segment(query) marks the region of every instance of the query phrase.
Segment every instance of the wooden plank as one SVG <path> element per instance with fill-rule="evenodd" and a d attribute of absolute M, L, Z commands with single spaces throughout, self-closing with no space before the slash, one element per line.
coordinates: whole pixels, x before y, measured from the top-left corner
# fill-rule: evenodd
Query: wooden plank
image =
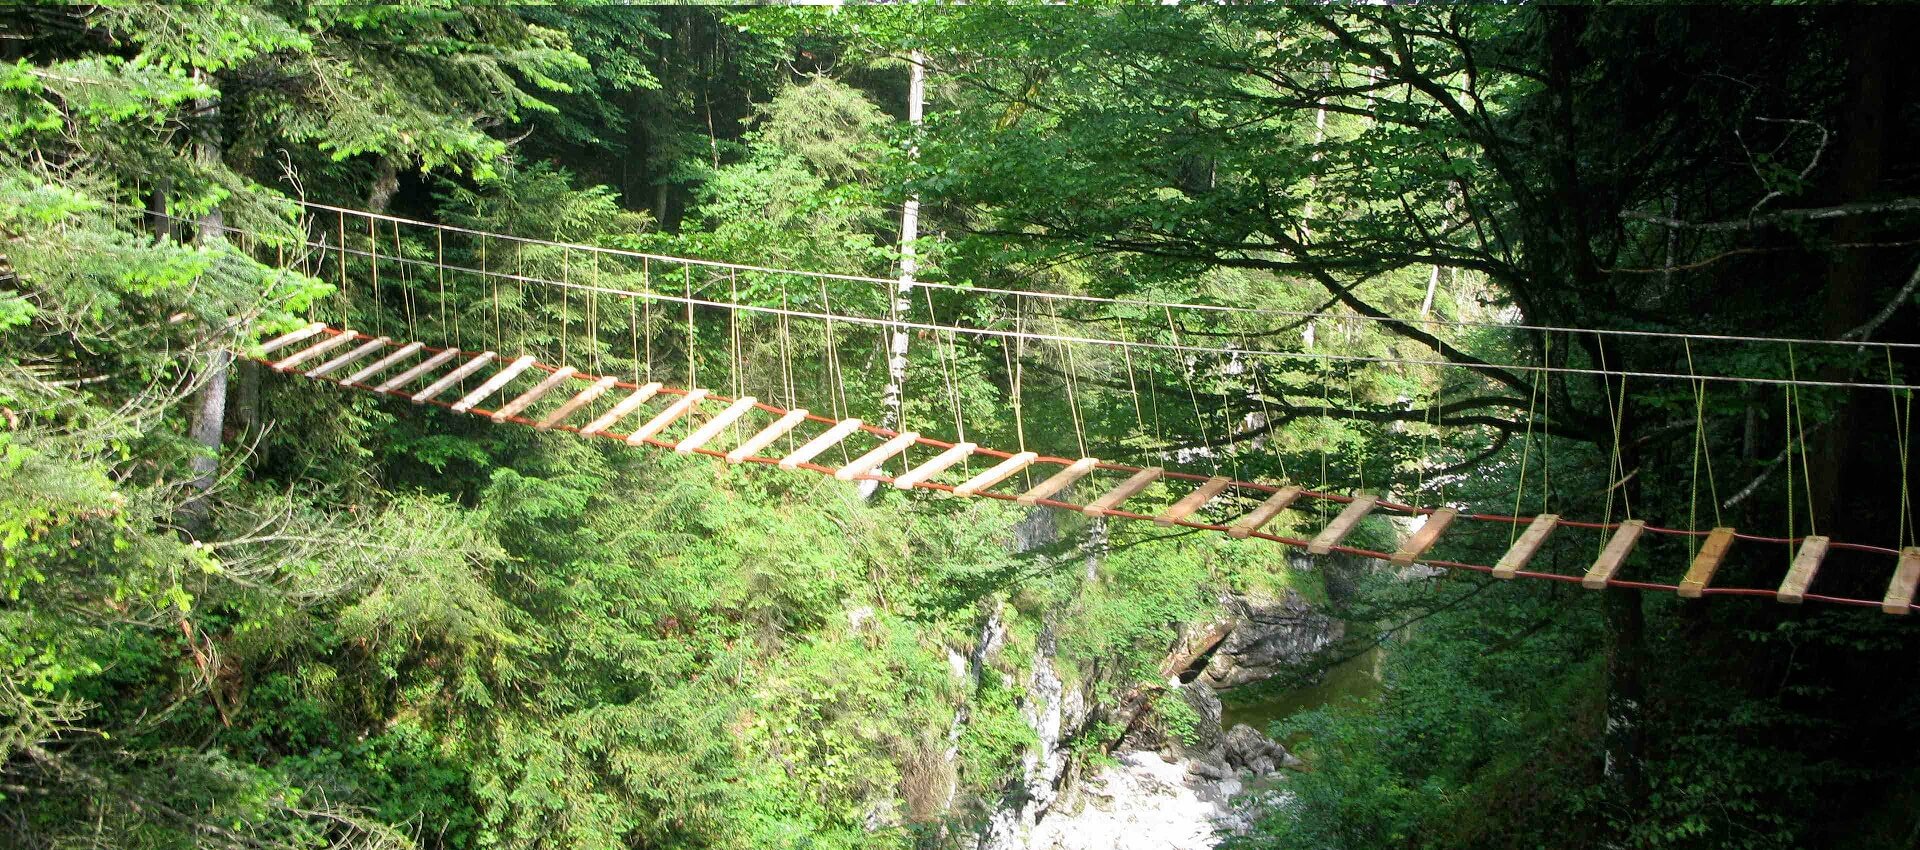
<path fill-rule="evenodd" d="M 1369 494 L 1358 494 L 1335 519 L 1310 542 L 1308 551 L 1313 554 L 1327 554 L 1347 536 L 1356 524 L 1373 510 L 1377 503 L 1379 497 Z"/>
<path fill-rule="evenodd" d="M 532 404 L 563 383 L 573 378 L 576 373 L 575 367 L 561 366 L 539 382 L 491 414 L 490 419 L 495 422 L 507 421 L 529 408 Z"/>
<path fill-rule="evenodd" d="M 779 461 L 778 465 L 781 469 L 794 470 L 802 463 L 808 462 L 859 429 L 862 423 L 860 419 L 847 419 L 837 423 L 826 431 L 803 445 Z"/>
<path fill-rule="evenodd" d="M 1683 598 L 1701 598 L 1703 589 L 1708 585 L 1724 558 L 1734 539 L 1734 529 L 1727 527 L 1717 527 L 1711 531 L 1677 590 L 1677 594 Z"/>
<path fill-rule="evenodd" d="M 965 497 L 973 496 L 994 486 L 1023 470 L 1037 459 L 1037 452 L 1021 452 L 1009 457 L 958 486 L 952 491 L 955 495 Z"/>
<path fill-rule="evenodd" d="M 1582 578 L 1582 587 L 1589 589 L 1604 589 L 1633 550 L 1646 525 L 1644 520 L 1627 520 L 1622 522 L 1593 564 Z"/>
<path fill-rule="evenodd" d="M 345 330 L 337 334 L 271 365 L 274 371 L 284 373 L 299 365 L 323 354 L 351 343 L 356 339 L 354 330 Z"/>
<path fill-rule="evenodd" d="M 481 353 L 433 382 L 409 398 L 415 404 L 422 404 L 440 394 L 460 381 L 480 370 L 498 358 L 493 351 L 487 351 Z"/>
<path fill-rule="evenodd" d="M 935 457 L 910 470 L 893 481 L 893 486 L 898 489 L 909 489 L 921 483 L 928 481 L 971 455 L 977 448 L 977 443 L 963 442 L 954 445 Z"/>
<path fill-rule="evenodd" d="M 412 342 L 364 367 L 341 381 L 342 385 L 352 385 L 357 384 L 397 363 L 422 349 L 425 344 L 418 342 Z"/>
<path fill-rule="evenodd" d="M 1560 520 L 1558 514 L 1542 514 L 1533 518 L 1525 531 L 1521 533 L 1506 554 L 1497 562 L 1492 571 L 1493 578 L 1512 579 L 1520 569 L 1524 568 L 1537 553 Z"/>
<path fill-rule="evenodd" d="M 603 376 L 586 389 L 536 423 L 535 427 L 540 430 L 548 430 L 563 422 L 585 406 L 609 390 L 618 382 L 618 378 L 613 376 Z"/>
<path fill-rule="evenodd" d="M 764 449 L 806 420 L 810 412 L 805 409 L 795 409 L 788 412 L 770 426 L 751 437 L 726 455 L 725 460 L 730 463 L 740 463 Z"/>
<path fill-rule="evenodd" d="M 751 396 L 746 396 L 736 400 L 718 415 L 676 445 L 675 452 L 683 454 L 688 454 L 705 445 L 727 427 L 755 408 L 758 400 Z"/>
<path fill-rule="evenodd" d="M 657 435 L 694 408 L 709 394 L 706 389 L 692 389 L 648 421 L 627 436 L 626 441 L 629 445 L 642 445 L 647 440 Z"/>
<path fill-rule="evenodd" d="M 1231 479 L 1221 476 L 1213 476 L 1153 519 L 1156 526 L 1170 526 L 1192 514 L 1224 490 L 1232 483 Z"/>
<path fill-rule="evenodd" d="M 1245 539 L 1296 501 L 1303 491 L 1302 487 L 1294 485 L 1286 485 L 1273 493 L 1252 512 L 1229 525 L 1228 534 L 1237 539 Z"/>
<path fill-rule="evenodd" d="M 1458 515 L 1458 511 L 1449 507 L 1442 507 L 1427 516 L 1426 520 L 1421 526 L 1390 559 L 1390 563 L 1399 566 L 1408 566 L 1423 555 L 1435 544 L 1440 536 Z"/>
<path fill-rule="evenodd" d="M 850 481 L 871 471 L 915 443 L 919 438 L 918 432 L 902 432 L 866 453 L 854 459 L 833 474 L 835 478 L 842 481 Z"/>
<path fill-rule="evenodd" d="M 1807 537 L 1803 540 L 1789 571 L 1776 593 L 1776 599 L 1782 603 L 1801 604 L 1804 600 L 1805 594 L 1816 574 L 1829 548 L 1830 537 L 1817 535 Z"/>
<path fill-rule="evenodd" d="M 359 360 L 387 345 L 392 340 L 388 337 L 382 336 L 371 340 L 306 372 L 308 378 L 320 378 L 336 370 Z"/>
<path fill-rule="evenodd" d="M 436 354 L 391 378 L 375 387 L 375 391 L 384 393 L 404 387 L 425 374 L 460 355 L 462 352 L 456 348 L 449 348 Z"/>
<path fill-rule="evenodd" d="M 510 363 L 474 390 L 453 404 L 451 409 L 456 412 L 466 412 L 505 386 L 516 377 L 528 369 L 536 362 L 536 358 L 530 355 L 523 355 Z"/>
<path fill-rule="evenodd" d="M 1093 470 L 1098 463 L 1097 459 L 1088 457 L 1076 460 L 1015 499 L 1020 505 L 1033 506 L 1043 499 L 1047 499 L 1065 489 L 1073 483 Z"/>
<path fill-rule="evenodd" d="M 658 382 L 651 382 L 638 388 L 629 396 L 582 428 L 579 433 L 588 436 L 602 432 L 654 397 L 663 386 Z"/>
<path fill-rule="evenodd" d="M 1894 576 L 1890 582 L 1888 591 L 1882 601 L 1882 609 L 1884 613 L 1903 615 L 1910 613 L 1917 586 L 1920 586 L 1920 547 L 1908 547 L 1902 550 Z"/>
<path fill-rule="evenodd" d="M 1084 514 L 1095 516 L 1105 515 L 1122 503 L 1136 495 L 1147 486 L 1162 476 L 1165 471 L 1161 466 L 1142 469 L 1098 499 L 1082 508 Z"/>
<path fill-rule="evenodd" d="M 307 339 L 324 331 L 328 326 L 322 322 L 314 322 L 303 327 L 280 335 L 262 344 L 261 348 L 263 356 L 297 342 Z"/>

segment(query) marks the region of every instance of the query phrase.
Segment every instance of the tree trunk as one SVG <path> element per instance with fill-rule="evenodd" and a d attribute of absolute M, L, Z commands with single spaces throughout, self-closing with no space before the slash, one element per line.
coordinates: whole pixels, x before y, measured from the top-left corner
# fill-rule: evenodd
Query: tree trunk
<path fill-rule="evenodd" d="M 1892 31 L 1879 16 L 1854 11 L 1847 28 L 1853 49 L 1848 68 L 1849 95 L 1839 132 L 1841 147 L 1832 202 L 1837 204 L 1871 199 L 1883 176 L 1886 150 L 1890 37 Z M 1860 439 L 1855 433 L 1859 422 L 1850 403 L 1839 405 L 1815 442 L 1815 456 L 1810 463 L 1815 520 L 1826 534 L 1839 517 L 1853 515 L 1838 505 L 1840 486 Z M 1870 313 L 1874 283 L 1874 251 L 1838 251 L 1828 273 L 1823 314 L 1825 338 L 1836 338 L 1863 323 Z M 1866 243 L 1875 237 L 1876 220 L 1867 216 L 1842 217 L 1833 228 L 1834 243 Z M 1823 371 L 1821 379 L 1846 380 L 1845 366 Z"/>
<path fill-rule="evenodd" d="M 191 411 L 188 431 L 189 439 L 201 449 L 190 461 L 189 498 L 181 505 L 176 521 L 189 536 L 197 538 L 206 535 L 208 506 L 205 499 L 216 481 L 225 420 L 227 384 L 233 355 L 223 346 L 227 328 L 220 328 L 214 341 L 218 347 L 207 355 L 196 401 Z M 224 164 L 220 144 L 218 99 L 196 101 L 196 110 L 203 123 L 194 144 L 196 160 L 201 167 L 214 170 Z M 210 210 L 197 221 L 196 241 L 203 246 L 217 246 L 226 241 L 223 216 L 217 207 Z"/>
<path fill-rule="evenodd" d="M 887 358 L 888 380 L 883 392 L 881 428 L 898 429 L 903 419 L 904 389 L 907 377 L 909 334 L 905 326 L 896 326 L 890 331 Z M 899 283 L 896 288 L 891 312 L 894 321 L 906 321 L 912 305 L 911 294 L 916 281 L 917 259 L 914 243 L 918 236 L 919 204 L 918 195 L 907 198 L 902 211 L 900 245 L 901 259 Z M 916 49 L 910 57 L 911 71 L 909 94 L 909 123 L 917 131 L 923 122 L 924 78 L 924 56 Z M 869 496 L 877 489 L 877 481 L 862 482 L 862 494 Z"/>
<path fill-rule="evenodd" d="M 1606 621 L 1610 638 L 1607 660 L 1607 691 L 1604 738 L 1604 775 L 1619 810 L 1635 811 L 1645 792 L 1642 767 L 1644 756 L 1644 673 L 1645 663 L 1643 598 L 1639 592 L 1614 590 L 1606 592 Z"/>
<path fill-rule="evenodd" d="M 368 211 L 379 214 L 386 213 L 394 196 L 398 189 L 398 177 L 397 166 L 390 157 L 382 155 L 378 159 L 376 166 L 376 174 L 370 190 L 367 202 Z"/>

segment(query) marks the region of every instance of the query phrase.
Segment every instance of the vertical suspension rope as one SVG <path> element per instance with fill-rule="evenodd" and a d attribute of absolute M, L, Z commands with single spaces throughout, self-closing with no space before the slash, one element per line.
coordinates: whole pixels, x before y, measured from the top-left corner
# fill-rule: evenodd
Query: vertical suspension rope
<path fill-rule="evenodd" d="M 1262 426 L 1268 429 L 1267 444 L 1274 447 L 1273 455 L 1279 466 L 1283 480 L 1289 477 L 1284 457 L 1272 436 L 1276 425 L 1273 420 L 1265 389 L 1260 378 L 1261 362 L 1254 352 L 1244 334 L 1241 339 L 1241 347 L 1247 350 L 1247 368 L 1254 393 L 1259 402 L 1263 421 Z M 1137 390 L 1135 400 L 1136 414 L 1138 410 Z"/>
<path fill-rule="evenodd" d="M 736 270 L 729 269 L 729 278 L 730 300 L 734 306 L 728 310 L 731 361 L 732 395 L 735 399 L 746 395 L 742 372 L 744 361 L 741 349 L 740 318 L 738 306 L 740 302 Z"/>
<path fill-rule="evenodd" d="M 1807 505 L 1809 535 L 1817 535 L 1817 520 L 1803 416 L 1804 403 L 1800 396 L 1797 380 L 1797 357 L 1794 345 L 1788 342 L 1787 347 L 1789 358 L 1790 378 L 1797 383 L 1788 384 L 1788 414 L 1791 440 L 1797 434 L 1805 484 L 1805 494 Z M 1793 473 L 1789 467 L 1789 477 Z"/>
<path fill-rule="evenodd" d="M 1071 345 L 1061 340 L 1062 359 L 1066 373 L 1065 386 L 1070 416 L 1079 449 L 1079 457 L 1089 456 L 1084 425 L 1076 391 L 1077 366 Z M 1054 325 L 1052 329 L 1057 335 L 1061 331 L 1057 309 L 1050 301 L 1049 308 Z"/>
<path fill-rule="evenodd" d="M 697 369 L 695 313 L 692 301 L 691 274 L 691 266 L 682 263 L 683 273 L 683 285 L 686 302 L 686 355 L 688 371 L 688 390 L 698 388 Z"/>
<path fill-rule="evenodd" d="M 1716 526 L 1724 525 L 1721 515 L 1720 502 L 1717 493 L 1717 485 L 1711 461 L 1711 453 L 1707 443 L 1704 420 L 1704 413 L 1706 394 L 1706 382 L 1697 378 L 1689 340 L 1683 340 L 1683 347 L 1686 353 L 1689 376 L 1696 377 L 1696 433 L 1699 458 L 1696 462 L 1696 490 L 1697 488 L 1697 467 L 1703 459 L 1707 475 L 1709 494 Z"/>
<path fill-rule="evenodd" d="M 598 306 L 600 282 L 599 265 L 599 252 L 595 251 L 590 254 L 590 273 L 592 283 L 586 294 L 587 301 L 586 334 L 589 347 L 589 356 L 594 374 L 604 376 L 599 333 L 599 321 Z"/>
<path fill-rule="evenodd" d="M 1170 307 L 1163 307 L 1171 338 L 1175 346 L 1175 356 L 1179 358 L 1183 380 L 1188 391 L 1197 428 L 1201 431 L 1202 444 L 1208 447 L 1207 456 L 1213 471 L 1216 476 L 1220 470 L 1217 452 L 1213 450 L 1213 444 L 1198 403 L 1193 372 L 1197 367 L 1197 356 L 1190 367 L 1187 358 L 1188 354 L 1182 345 L 1176 324 L 1171 314 Z"/>
<path fill-rule="evenodd" d="M 399 222 L 391 222 L 394 245 L 393 256 L 399 263 L 403 308 L 409 339 L 418 339 L 417 308 L 413 284 L 413 274 L 409 264 L 404 256 L 399 228 Z"/>
<path fill-rule="evenodd" d="M 1907 390 L 1904 418 L 1902 414 L 1899 390 L 1891 390 L 1890 409 L 1894 417 L 1896 445 L 1900 455 L 1900 494 L 1899 517 L 1895 539 L 1895 549 L 1905 545 L 1914 545 L 1914 530 L 1911 521 L 1912 504 L 1910 476 L 1910 452 L 1912 441 L 1911 433 L 1913 418 L 1913 390 Z M 1889 385 L 1897 382 L 1897 375 L 1891 355 L 1891 348 L 1883 346 L 1887 367 Z"/>
<path fill-rule="evenodd" d="M 338 241 L 336 245 L 336 256 L 340 283 L 341 303 L 341 328 L 350 327 L 351 301 L 347 268 L 346 235 L 344 223 L 344 210 L 338 214 Z"/>
<path fill-rule="evenodd" d="M 645 341 L 645 377 L 649 382 L 653 380 L 653 358 L 651 306 L 653 300 L 652 296 L 650 270 L 650 258 L 643 257 L 642 282 L 642 291 L 648 295 L 641 303 L 642 323 L 640 332 Z"/>
<path fill-rule="evenodd" d="M 436 226 L 434 231 L 436 239 L 436 264 L 441 312 L 441 331 L 444 335 L 448 330 L 449 305 L 447 291 L 447 270 L 444 246 L 444 228 Z M 459 323 L 459 310 L 455 309 L 451 312 L 453 347 L 459 348 L 463 346 Z"/>
<path fill-rule="evenodd" d="M 481 236 L 478 240 L 479 246 L 479 257 L 481 273 L 490 286 L 491 293 L 494 333 L 493 342 L 495 351 L 504 350 L 504 338 L 498 277 L 490 273 L 488 266 L 488 239 Z"/>
<path fill-rule="evenodd" d="M 782 312 L 777 318 L 776 334 L 781 370 L 781 388 L 784 394 L 784 406 L 790 410 L 800 408 L 792 373 L 791 358 L 790 319 L 786 312 L 789 308 L 789 293 L 788 282 L 783 278 L 780 285 L 781 289 L 780 293 Z"/>
<path fill-rule="evenodd" d="M 1539 382 L 1546 379 L 1551 374 L 1541 370 L 1529 385 L 1529 395 L 1526 426 L 1523 441 L 1523 452 L 1518 483 L 1516 487 L 1513 514 L 1516 518 L 1521 514 L 1533 440 L 1533 433 L 1538 398 L 1541 393 Z M 1508 546 L 1512 546 L 1519 533 L 1519 523 L 1511 523 L 1509 527 L 1510 536 Z"/>
<path fill-rule="evenodd" d="M 951 404 L 955 423 L 956 442 L 965 442 L 966 438 L 960 398 L 958 393 L 956 377 L 957 365 L 957 349 L 954 342 L 955 332 L 947 331 L 947 345 L 942 348 L 937 337 L 934 341 L 937 356 L 942 369 L 942 374 Z M 931 287 L 922 287 L 930 324 L 940 325 L 933 300 Z"/>
<path fill-rule="evenodd" d="M 371 303 L 376 336 L 380 334 L 383 324 L 383 310 L 379 287 L 378 242 L 374 218 L 367 216 L 369 252 Z"/>
<path fill-rule="evenodd" d="M 1021 453 L 1027 451 L 1024 426 L 1023 374 L 1024 370 L 1025 320 L 1024 296 L 1015 295 L 1015 349 L 1012 356 L 1013 386 L 1013 403 L 1018 449 Z M 1032 482 L 1030 475 L 1023 470 L 1023 479 L 1030 488 Z"/>
<path fill-rule="evenodd" d="M 1542 458 L 1541 469 L 1541 514 L 1552 513 L 1550 502 L 1550 479 L 1551 469 L 1550 458 L 1551 436 L 1551 392 L 1552 372 L 1542 372 L 1542 378 L 1546 383 L 1541 392 L 1541 426 L 1542 430 L 1541 441 Z M 1552 333 L 1544 334 L 1544 346 L 1543 357 L 1546 366 L 1552 367 Z"/>
<path fill-rule="evenodd" d="M 569 366 L 569 339 L 570 281 L 570 247 L 563 247 L 562 256 L 562 281 L 563 285 L 560 289 L 562 302 L 559 310 L 560 328 L 558 334 L 560 346 L 560 364 Z"/>

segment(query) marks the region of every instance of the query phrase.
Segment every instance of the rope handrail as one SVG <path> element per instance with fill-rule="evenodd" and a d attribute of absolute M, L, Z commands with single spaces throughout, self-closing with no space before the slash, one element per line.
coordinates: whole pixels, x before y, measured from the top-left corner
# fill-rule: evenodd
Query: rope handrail
<path fill-rule="evenodd" d="M 379 261 L 557 288 L 683 305 L 886 328 L 899 328 L 1033 341 L 1205 354 L 1222 357 L 1240 356 L 1341 363 L 1365 363 L 1428 366 L 1478 372 L 1493 369 L 1535 374 L 1564 374 L 1597 377 L 1629 377 L 1692 382 L 1700 381 L 1752 385 L 1920 391 L 1920 384 L 1700 374 L 1494 362 L 1473 363 L 1425 358 L 1370 356 L 1254 348 L 1197 346 L 1192 344 L 1101 338 L 879 318 L 697 298 L 656 291 L 626 289 L 380 254 Z M 361 257 L 377 256 L 372 252 L 308 240 L 301 245 Z"/>
<path fill-rule="evenodd" d="M 1763 344 L 1789 344 L 1896 349 L 1920 349 L 1920 343 L 1834 339 L 1771 337 L 1745 335 L 1597 328 L 1423 318 L 1412 319 L 1241 306 L 1162 301 L 1012 289 L 916 279 L 915 286 L 954 291 L 1026 297 L 1041 299 L 1203 312 L 1220 312 L 1332 321 L 1354 321 L 1470 328 L 1535 331 L 1539 332 Z M 851 274 L 788 269 L 541 239 L 431 222 L 302 200 L 302 206 L 326 211 L 513 242 L 695 266 L 889 286 L 898 285 L 897 279 Z"/>

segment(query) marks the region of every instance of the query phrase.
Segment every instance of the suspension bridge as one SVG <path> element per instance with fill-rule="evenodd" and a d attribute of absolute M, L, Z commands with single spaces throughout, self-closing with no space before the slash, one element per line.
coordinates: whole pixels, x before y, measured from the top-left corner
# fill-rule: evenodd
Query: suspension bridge
<path fill-rule="evenodd" d="M 1080 335 L 1049 326 L 942 323 L 929 296 L 925 321 L 906 319 L 898 281 L 727 263 L 526 238 L 309 203 L 308 231 L 291 257 L 283 240 L 275 250 L 278 261 L 309 276 L 337 278 L 333 321 L 321 316 L 246 353 L 272 370 L 502 423 L 717 459 L 962 498 L 981 498 L 1227 535 L 1429 568 L 1487 573 L 1495 578 L 1576 583 L 1585 589 L 1667 592 L 1683 597 L 1766 596 L 1785 603 L 1822 602 L 1910 614 L 1920 577 L 1920 546 L 1879 546 L 1811 533 L 1769 537 L 1724 526 L 1676 528 L 1633 518 L 1576 519 L 1553 512 L 1477 512 L 1452 504 L 1406 504 L 1365 489 L 1349 492 L 1211 473 L 1111 462 L 1089 453 L 1070 370 L 1064 386 L 1080 452 L 1062 457 L 1027 448 L 1023 422 L 1016 446 L 996 448 L 969 441 L 953 374 L 956 337 L 993 338 L 1015 345 L 1057 345 L 1071 370 L 1075 345 L 1120 352 L 1143 426 L 1132 358 L 1136 352 L 1171 355 L 1191 373 L 1194 356 L 1210 355 L 1228 364 L 1271 355 L 1332 364 L 1384 363 L 1459 369 L 1459 362 L 1428 357 L 1266 350 L 1246 342 L 1221 349 L 1181 339 L 1175 311 L 1225 311 L 1350 322 L 1354 317 L 917 283 L 916 287 L 1045 302 L 1125 303 L 1133 313 L 1164 312 L 1171 333 L 1166 341 Z M 791 371 L 789 322 L 819 322 L 828 340 L 820 375 L 843 389 L 851 379 L 836 358 L 832 334 L 854 328 L 932 336 L 954 409 L 953 440 L 853 417 L 842 390 L 812 406 L 800 405 Z M 1684 381 L 1703 395 L 1711 383 L 1774 385 L 1789 393 L 1825 386 L 1913 394 L 1890 369 L 1886 381 L 1664 372 L 1594 366 L 1474 362 L 1474 373 L 1577 373 L 1618 380 L 1635 379 Z M 532 350 L 503 350 L 502 298 L 526 313 L 530 288 L 559 294 L 560 302 L 534 304 L 561 326 Z M 1854 553 L 1853 567 L 1884 570 L 1880 598 L 1814 592 L 1823 565 L 1832 552 Z M 698 309 L 726 314 L 730 388 L 702 386 Z M 1505 534 L 1506 553 L 1491 565 L 1438 556 L 1477 527 Z M 1747 587 L 1715 581 L 1743 548 L 1781 565 L 1777 582 Z M 884 287 L 886 316 L 834 311 L 828 284 Z M 772 345 L 783 359 L 758 396 L 740 369 L 742 345 Z M 1577 535 L 1592 543 L 1592 559 L 1573 569 L 1544 566 L 1539 556 L 1552 540 Z M 655 339 L 663 326 L 681 333 L 682 381 L 655 380 Z M 1397 519 L 1403 539 L 1394 552 L 1368 548 L 1351 540 L 1363 519 Z M 1692 345 L 1719 342 L 1823 346 L 1836 341 L 1634 332 Z M 1656 537 L 1684 541 L 1687 559 L 1629 567 L 1630 556 Z M 391 327 L 349 328 L 367 302 L 400 305 Z M 449 274 L 481 282 L 486 297 L 464 300 L 447 294 Z M 740 316 L 757 316 L 778 324 L 772 341 L 742 335 Z M 1604 336 L 1621 332 L 1489 323 L 1431 322 L 1435 325 L 1533 329 Z M 1895 542 L 1910 542 L 1904 517 L 1912 502 L 1902 475 L 1903 522 Z M 419 324 L 436 316 L 441 339 L 423 340 Z M 802 284 L 819 302 L 796 307 L 789 297 Z M 627 306 L 628 325 L 602 303 L 610 298 Z M 1314 533 L 1291 534 L 1285 527 L 1316 518 Z M 615 358 L 611 340 L 631 343 L 630 357 Z M 448 261 L 448 237 L 467 261 Z M 402 226 L 427 234 L 402 241 Z M 679 277 L 679 293 L 660 285 Z M 1794 477 L 1789 453 L 1788 505 Z"/>

